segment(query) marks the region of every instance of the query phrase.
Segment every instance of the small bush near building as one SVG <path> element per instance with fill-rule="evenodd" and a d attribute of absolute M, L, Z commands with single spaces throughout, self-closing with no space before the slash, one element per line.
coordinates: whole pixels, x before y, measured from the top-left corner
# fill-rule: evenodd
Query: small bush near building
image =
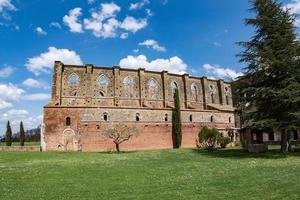
<path fill-rule="evenodd" d="M 218 130 L 215 128 L 210 129 L 206 126 L 202 128 L 198 135 L 198 139 L 200 143 L 199 147 L 203 147 L 210 151 L 213 151 L 214 147 L 215 147 L 220 134 Z"/>
<path fill-rule="evenodd" d="M 225 148 L 227 144 L 229 144 L 231 142 L 231 138 L 229 137 L 220 136 L 218 139 L 218 143 L 220 144 L 221 148 Z"/>

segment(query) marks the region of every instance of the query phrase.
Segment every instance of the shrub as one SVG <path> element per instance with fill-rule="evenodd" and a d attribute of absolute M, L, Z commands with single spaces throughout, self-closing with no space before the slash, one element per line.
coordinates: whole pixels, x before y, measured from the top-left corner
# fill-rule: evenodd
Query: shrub
<path fill-rule="evenodd" d="M 209 150 L 209 151 L 213 151 L 214 148 L 217 142 L 217 140 L 220 134 L 218 130 L 215 128 L 209 129 L 208 127 L 204 126 L 199 133 L 198 137 L 202 147 L 203 147 Z"/>
<path fill-rule="evenodd" d="M 218 138 L 218 143 L 220 144 L 221 148 L 225 148 L 227 144 L 229 144 L 231 142 L 231 138 L 229 137 L 224 137 L 222 136 Z"/>

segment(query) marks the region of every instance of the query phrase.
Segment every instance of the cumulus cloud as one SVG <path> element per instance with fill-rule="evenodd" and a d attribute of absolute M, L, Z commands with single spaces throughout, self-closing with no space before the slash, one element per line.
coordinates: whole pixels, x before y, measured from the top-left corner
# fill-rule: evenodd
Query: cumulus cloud
<path fill-rule="evenodd" d="M 157 51 L 163 52 L 166 51 L 166 48 L 162 46 L 159 45 L 158 42 L 152 39 L 147 39 L 149 40 L 145 40 L 145 41 L 138 44 L 141 46 L 145 46 L 149 48 L 151 48 Z"/>
<path fill-rule="evenodd" d="M 61 62 L 82 65 L 82 61 L 79 55 L 74 51 L 67 49 L 58 49 L 54 47 L 49 47 L 47 52 L 42 53 L 38 56 L 33 57 L 28 59 L 26 64 L 25 65 L 29 71 L 33 72 L 35 75 L 39 75 L 40 73 L 44 72 L 48 73 L 53 67 L 55 59 L 56 60 L 63 61 Z"/>
<path fill-rule="evenodd" d="M 120 25 L 120 27 L 124 29 L 125 30 L 135 33 L 139 30 L 142 29 L 148 25 L 147 19 L 135 19 L 134 17 L 128 16 L 127 16 Z"/>
<path fill-rule="evenodd" d="M 0 99 L 0 110 L 7 108 L 13 107 L 12 106 L 12 104 L 3 100 Z"/>
<path fill-rule="evenodd" d="M 122 20 L 117 19 L 117 14 L 122 10 L 117 4 L 113 3 L 102 3 L 99 8 L 95 8 L 91 9 L 90 16 L 83 19 L 83 23 L 77 18 L 82 15 L 81 8 L 75 8 L 69 11 L 68 15 L 64 16 L 63 20 L 66 25 L 70 27 L 70 32 L 83 32 L 83 29 L 91 31 L 95 37 L 108 38 L 112 38 L 119 37 L 122 39 L 126 39 L 128 36 L 128 32 L 134 33 L 148 25 L 147 18 L 137 19 L 131 16 L 127 16 Z M 151 16 L 151 10 L 147 10 L 148 16 Z"/>
<path fill-rule="evenodd" d="M 10 83 L 8 84 L 0 84 L 0 110 L 3 109 L 8 108 L 13 106 L 12 103 L 13 102 L 18 101 L 25 92 L 25 91 L 17 87 L 16 85 Z"/>
<path fill-rule="evenodd" d="M 217 78 L 227 80 L 234 80 L 238 77 L 243 75 L 244 74 L 240 72 L 236 72 L 235 70 L 229 68 L 225 68 L 221 67 L 218 65 L 205 64 L 204 63 L 203 68 L 212 79 L 216 79 Z"/>
<path fill-rule="evenodd" d="M 24 90 L 19 88 L 15 85 L 11 83 L 7 83 L 9 84 L 0 84 L 0 100 L 9 101 L 16 101 L 20 99 L 20 98 L 25 92 Z"/>
<path fill-rule="evenodd" d="M 68 26 L 71 32 L 80 33 L 82 33 L 83 32 L 82 27 L 82 25 L 80 21 L 79 22 L 79 17 L 82 15 L 81 8 L 77 7 L 69 11 L 68 15 L 65 15 L 63 18 L 63 20 L 64 24 Z"/>
<path fill-rule="evenodd" d="M 132 68 L 136 69 L 139 68 L 144 68 L 148 70 L 155 71 L 161 71 L 165 70 L 169 72 L 178 74 L 182 74 L 186 73 L 187 69 L 187 65 L 178 57 L 177 56 L 167 59 L 157 59 L 150 61 L 148 61 L 146 56 L 143 55 L 135 56 L 130 55 L 120 60 L 119 64 L 121 67 Z"/>
<path fill-rule="evenodd" d="M 60 24 L 61 23 L 55 22 L 51 22 L 50 25 L 50 27 L 54 27 L 60 29 L 62 28 Z"/>
<path fill-rule="evenodd" d="M 136 10 L 140 9 L 145 6 L 145 5 L 150 3 L 150 1 L 148 0 L 142 0 L 139 2 L 135 3 L 131 3 L 129 9 L 130 10 Z"/>
<path fill-rule="evenodd" d="M 49 100 L 50 98 L 50 94 L 46 93 L 35 93 L 37 94 L 32 94 L 24 95 L 22 98 L 22 99 L 30 101 L 34 101 L 45 100 Z"/>
<path fill-rule="evenodd" d="M 42 88 L 46 89 L 49 88 L 45 82 L 41 80 L 31 79 L 33 78 L 29 78 L 23 81 L 23 85 L 27 87 L 38 88 Z"/>
<path fill-rule="evenodd" d="M 12 67 L 10 66 L 5 66 L 4 68 L 0 69 L 0 77 L 6 77 L 10 76 L 13 72 L 14 71 Z"/>
<path fill-rule="evenodd" d="M 0 0 L 0 12 L 2 12 L 6 9 L 10 11 L 13 11 L 17 10 L 15 6 L 11 3 L 11 0 Z"/>
<path fill-rule="evenodd" d="M 41 27 L 37 27 L 35 30 L 37 34 L 42 35 L 47 35 L 47 32 L 42 29 Z"/>
<path fill-rule="evenodd" d="M 42 122 L 42 115 L 35 116 L 31 116 L 27 110 L 21 109 L 11 109 L 1 114 L 0 115 L 0 123 L 2 123 L 2 125 L 5 125 L 8 120 L 10 121 L 12 128 L 14 132 L 18 131 L 20 121 L 24 121 L 23 122 L 25 129 L 30 129 L 38 127 Z"/>
<path fill-rule="evenodd" d="M 84 28 L 87 30 L 91 30 L 94 36 L 99 37 L 107 38 L 111 38 L 116 37 L 116 31 L 119 26 L 119 21 L 115 18 L 116 14 L 122 9 L 119 6 L 114 3 L 105 3 L 101 4 L 100 9 L 92 12 L 91 14 L 91 18 L 85 18 L 84 21 Z"/>

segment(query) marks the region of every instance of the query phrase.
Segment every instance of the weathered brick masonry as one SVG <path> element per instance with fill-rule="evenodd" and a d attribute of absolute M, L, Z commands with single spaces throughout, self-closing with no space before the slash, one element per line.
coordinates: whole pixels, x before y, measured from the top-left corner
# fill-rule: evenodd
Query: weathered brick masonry
<path fill-rule="evenodd" d="M 69 65 L 56 61 L 54 67 L 51 101 L 44 108 L 44 120 L 42 142 L 43 150 L 97 151 L 114 150 L 113 142 L 103 137 L 101 133 L 108 123 L 124 123 L 139 126 L 140 134 L 121 145 L 121 150 L 151 149 L 172 148 L 171 126 L 174 88 L 179 88 L 181 104 L 183 127 L 182 147 L 195 147 L 198 133 L 203 125 L 217 127 L 226 135 L 227 130 L 234 128 L 234 117 L 230 84 L 220 80 L 210 80 L 205 77 L 193 77 L 186 74 L 182 75 L 170 74 L 166 71 L 160 72 L 152 72 L 141 69 L 136 70 L 117 67 L 96 67 L 92 65 L 79 66 Z"/>

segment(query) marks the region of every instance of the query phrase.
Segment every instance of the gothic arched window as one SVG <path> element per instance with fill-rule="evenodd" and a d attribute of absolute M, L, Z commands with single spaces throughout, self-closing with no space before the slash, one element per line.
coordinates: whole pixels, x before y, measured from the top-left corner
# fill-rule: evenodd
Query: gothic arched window
<path fill-rule="evenodd" d="M 226 94 L 226 104 L 229 105 L 229 98 Z"/>
<path fill-rule="evenodd" d="M 214 122 L 214 116 L 211 116 L 210 118 L 210 122 Z"/>
<path fill-rule="evenodd" d="M 134 81 L 132 77 L 128 76 L 126 77 L 125 77 L 123 81 L 125 92 L 125 96 L 128 97 L 132 97 L 134 92 Z"/>
<path fill-rule="evenodd" d="M 211 95 L 211 103 L 214 104 L 215 102 L 214 98 L 214 94 L 212 92 Z"/>
<path fill-rule="evenodd" d="M 128 76 L 124 78 L 123 82 L 125 86 L 130 86 L 134 85 L 134 81 L 132 77 Z"/>
<path fill-rule="evenodd" d="M 73 74 L 70 75 L 68 79 L 68 83 L 71 84 L 78 84 L 79 83 L 79 79 L 77 75 L 73 73 Z"/>
<path fill-rule="evenodd" d="M 178 88 L 178 86 L 176 82 L 174 81 L 171 82 L 171 88 L 173 92 L 176 88 Z"/>
<path fill-rule="evenodd" d="M 158 95 L 158 83 L 155 79 L 151 78 L 148 83 L 148 90 L 149 98 L 152 99 L 157 99 Z"/>
<path fill-rule="evenodd" d="M 191 86 L 192 96 L 193 101 L 194 101 L 198 102 L 198 89 L 195 83 L 194 82 Z"/>
<path fill-rule="evenodd" d="M 109 79 L 103 74 L 99 76 L 98 79 L 98 83 L 101 85 L 107 85 L 109 81 Z"/>

